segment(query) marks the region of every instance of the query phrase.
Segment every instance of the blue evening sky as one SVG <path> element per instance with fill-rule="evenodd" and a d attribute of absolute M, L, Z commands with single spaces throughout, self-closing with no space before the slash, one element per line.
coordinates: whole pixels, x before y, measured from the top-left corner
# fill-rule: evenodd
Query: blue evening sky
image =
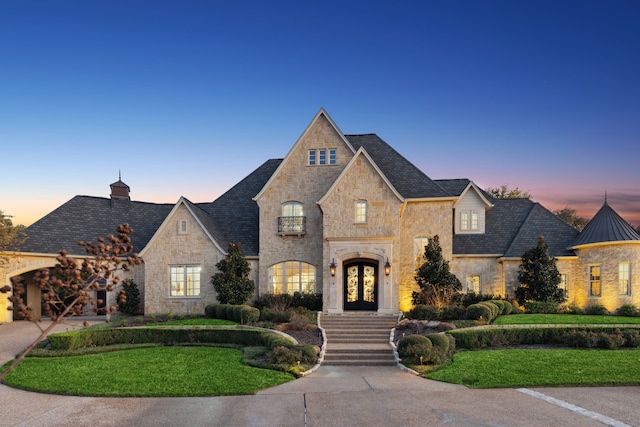
<path fill-rule="evenodd" d="M 570 206 L 589 219 L 602 204 L 606 193 L 609 204 L 635 226 L 640 223 L 640 1 L 541 0 L 363 1 L 183 1 L 0 0 L 0 146 L 2 150 L 0 209 L 18 224 L 28 225 L 76 195 L 109 196 L 109 184 L 118 180 L 118 172 L 131 188 L 132 200 L 175 203 L 181 195 L 196 203 L 212 201 L 268 159 L 284 157 L 319 109 L 324 107 L 345 134 L 376 133 L 432 178 L 469 178 L 482 187 L 518 187 L 551 210 Z"/>

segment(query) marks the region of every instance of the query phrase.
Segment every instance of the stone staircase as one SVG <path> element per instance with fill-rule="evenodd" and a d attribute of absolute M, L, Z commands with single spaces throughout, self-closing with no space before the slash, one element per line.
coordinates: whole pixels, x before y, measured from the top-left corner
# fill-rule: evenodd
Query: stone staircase
<path fill-rule="evenodd" d="M 324 329 L 326 337 L 326 344 L 323 365 L 360 366 L 386 366 L 397 365 L 392 348 L 389 342 L 391 329 L 396 325 L 397 316 L 381 316 L 374 313 L 364 313 L 350 314 L 330 315 L 321 314 L 319 318 L 320 327 Z"/>

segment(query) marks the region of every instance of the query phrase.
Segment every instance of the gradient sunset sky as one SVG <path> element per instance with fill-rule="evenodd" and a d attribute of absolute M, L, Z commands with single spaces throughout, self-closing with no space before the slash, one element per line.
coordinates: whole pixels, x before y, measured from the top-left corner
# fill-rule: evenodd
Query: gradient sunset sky
<path fill-rule="evenodd" d="M 174 204 L 182 195 L 194 202 L 211 202 L 268 159 L 284 157 L 322 106 L 345 134 L 376 133 L 433 179 L 468 178 L 483 188 L 505 184 L 532 192 L 533 199 L 551 210 L 569 206 L 590 219 L 607 198 L 609 205 L 634 226 L 640 225 L 640 2 L 634 0 L 594 1 L 585 0 L 319 1 L 169 1 L 5 0 L 0 3 L 0 145 L 2 154 L 0 208 L 16 224 L 29 225 L 76 195 L 109 196 L 109 184 L 118 180 L 119 170 L 133 200 Z"/>

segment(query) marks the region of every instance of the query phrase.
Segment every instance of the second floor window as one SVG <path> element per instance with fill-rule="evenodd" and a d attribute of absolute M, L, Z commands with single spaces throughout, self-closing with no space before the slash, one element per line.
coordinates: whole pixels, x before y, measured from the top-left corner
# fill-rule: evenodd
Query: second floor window
<path fill-rule="evenodd" d="M 590 285 L 589 294 L 591 296 L 601 296 L 601 277 L 600 266 L 595 265 L 589 267 L 589 281 Z"/>
<path fill-rule="evenodd" d="M 280 232 L 305 232 L 304 221 L 304 217 L 303 204 L 299 202 L 287 202 L 282 205 L 282 215 L 280 223 Z"/>
<path fill-rule="evenodd" d="M 337 164 L 337 149 L 312 149 L 308 151 L 308 163 L 310 166 L 323 165 L 333 165 Z"/>
<path fill-rule="evenodd" d="M 358 223 L 362 223 L 367 222 L 367 201 L 365 200 L 359 200 L 357 201 L 356 202 L 356 216 L 355 221 Z"/>

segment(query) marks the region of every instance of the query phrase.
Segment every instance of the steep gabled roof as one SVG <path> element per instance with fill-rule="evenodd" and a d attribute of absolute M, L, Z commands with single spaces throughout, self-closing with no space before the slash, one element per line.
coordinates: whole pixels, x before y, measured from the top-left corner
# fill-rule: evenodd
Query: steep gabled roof
<path fill-rule="evenodd" d="M 87 196 L 76 196 L 33 224 L 26 228 L 27 240 L 19 250 L 26 252 L 57 254 L 61 249 L 66 249 L 70 255 L 87 255 L 84 247 L 77 246 L 79 241 L 94 241 L 99 237 L 105 237 L 111 234 L 115 234 L 117 225 L 127 222 L 133 230 L 131 237 L 135 253 L 141 251 L 147 244 L 175 204 L 157 204 Z"/>
<path fill-rule="evenodd" d="M 356 150 L 361 147 L 365 149 L 368 154 L 393 186 L 404 198 L 424 198 L 449 197 L 450 194 L 384 141 L 375 134 L 365 134 L 363 135 L 344 135 Z"/>
<path fill-rule="evenodd" d="M 232 243 L 241 243 L 244 256 L 257 256 L 259 251 L 259 208 L 253 197 L 258 194 L 282 162 L 282 159 L 271 159 L 264 163 L 241 181 L 213 202 L 204 204 L 198 204 L 198 206 L 212 216 L 226 238 L 224 244 Z"/>
<path fill-rule="evenodd" d="M 605 199 L 604 204 L 592 219 L 579 234 L 573 243 L 572 247 L 596 243 L 626 241 L 640 241 L 640 235 L 616 212 L 611 208 Z"/>
<path fill-rule="evenodd" d="M 454 234 L 453 239 L 453 254 L 457 255 L 492 254 L 508 257 L 521 257 L 524 252 L 537 244 L 538 236 L 543 235 L 549 247 L 549 254 L 553 256 L 565 256 L 574 255 L 567 248 L 578 232 L 539 204 L 527 199 L 502 199 L 488 198 L 494 207 L 486 212 L 484 234 Z"/>
<path fill-rule="evenodd" d="M 454 196 L 460 196 L 467 187 L 471 182 L 469 179 L 463 178 L 465 179 L 438 179 L 433 181 L 446 191 L 449 195 Z"/>

